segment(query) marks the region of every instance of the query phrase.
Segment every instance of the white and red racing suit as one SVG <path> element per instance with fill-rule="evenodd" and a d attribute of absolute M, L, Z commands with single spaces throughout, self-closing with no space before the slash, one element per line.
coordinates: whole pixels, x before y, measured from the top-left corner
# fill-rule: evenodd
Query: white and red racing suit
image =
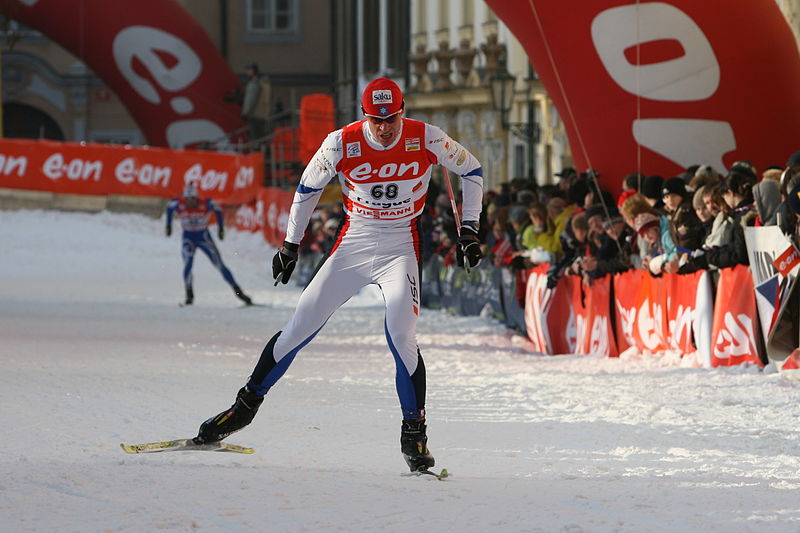
<path fill-rule="evenodd" d="M 324 187 L 336 176 L 342 187 L 345 217 L 330 253 L 300 297 L 295 314 L 280 332 L 270 340 L 248 384 L 251 390 L 263 395 L 281 377 L 299 350 L 317 334 L 331 315 L 361 288 L 375 283 L 383 293 L 386 307 L 385 330 L 387 341 L 396 363 L 396 384 L 404 418 L 418 418 L 425 405 L 425 369 L 417 346 L 416 327 L 420 304 L 420 238 L 418 220 L 424 207 L 433 165 L 440 164 L 460 176 L 463 200 L 462 215 L 465 221 L 479 221 L 483 187 L 482 167 L 475 157 L 436 126 L 403 118 L 400 134 L 392 145 L 384 147 L 373 138 L 365 121 L 355 122 L 328 135 L 304 172 L 294 197 L 287 228 L 286 241 L 299 244 Z"/>

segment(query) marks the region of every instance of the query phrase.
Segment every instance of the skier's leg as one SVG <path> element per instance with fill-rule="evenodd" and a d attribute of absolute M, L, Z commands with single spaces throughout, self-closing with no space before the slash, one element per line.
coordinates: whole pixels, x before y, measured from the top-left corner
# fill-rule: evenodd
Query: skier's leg
<path fill-rule="evenodd" d="M 347 261 L 339 261 L 329 258 L 320 268 L 301 295 L 294 314 L 287 324 L 270 339 L 263 351 L 259 360 L 248 382 L 248 387 L 260 394 L 266 394 L 269 390 L 285 372 L 298 352 L 315 337 L 333 313 L 361 288 L 369 283 L 369 279 L 354 268 L 342 268 Z"/>
<path fill-rule="evenodd" d="M 193 302 L 193 275 L 192 277 L 193 262 L 196 246 L 194 241 L 185 236 L 182 239 L 181 252 L 184 265 L 183 271 L 183 275 L 186 297 L 185 304 L 190 306 Z"/>
<path fill-rule="evenodd" d="M 270 339 L 263 351 L 247 385 L 240 390 L 235 403 L 231 408 L 207 420 L 201 425 L 197 441 L 202 442 L 218 441 L 248 425 L 254 417 L 266 393 L 284 374 L 300 349 L 312 340 L 335 310 L 348 300 L 357 290 L 369 282 L 369 278 L 362 273 L 359 267 L 370 263 L 354 254 L 341 253 L 327 259 L 301 295 L 294 315 L 284 327 Z"/>
<path fill-rule="evenodd" d="M 198 246 L 207 256 L 212 264 L 221 274 L 227 283 L 233 287 L 237 285 L 230 270 L 225 265 L 217 248 L 208 231 L 206 231 L 203 235 L 202 239 L 198 242 Z"/>
<path fill-rule="evenodd" d="M 411 471 L 425 470 L 434 466 L 435 461 L 427 446 L 425 415 L 426 376 L 425 366 L 417 344 L 416 329 L 420 303 L 420 280 L 418 263 L 414 256 L 403 256 L 386 266 L 383 273 L 377 277 L 386 302 L 386 314 L 385 325 L 387 341 L 396 363 L 396 385 L 403 415 L 403 421 L 401 427 L 401 451 Z"/>
<path fill-rule="evenodd" d="M 222 260 L 220 253 L 208 231 L 203 234 L 202 240 L 198 243 L 198 247 L 206 254 L 212 264 L 221 274 L 225 280 L 232 288 L 235 295 L 247 305 L 253 304 L 251 298 L 244 293 L 235 281 L 233 276 Z"/>

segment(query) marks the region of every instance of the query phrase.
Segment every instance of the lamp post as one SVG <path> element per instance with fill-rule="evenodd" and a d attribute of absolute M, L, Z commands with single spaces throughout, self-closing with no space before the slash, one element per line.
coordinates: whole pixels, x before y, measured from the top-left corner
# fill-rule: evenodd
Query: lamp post
<path fill-rule="evenodd" d="M 513 103 L 516 78 L 508 72 L 504 64 L 501 64 L 495 75 L 490 78 L 490 85 L 493 108 L 500 113 L 502 129 L 510 132 L 518 138 L 526 142 L 528 159 L 528 180 L 535 182 L 535 145 L 539 142 L 540 126 L 535 121 L 533 103 L 530 97 L 531 84 L 534 78 L 531 71 L 527 80 L 527 122 L 508 122 L 508 115 Z"/>

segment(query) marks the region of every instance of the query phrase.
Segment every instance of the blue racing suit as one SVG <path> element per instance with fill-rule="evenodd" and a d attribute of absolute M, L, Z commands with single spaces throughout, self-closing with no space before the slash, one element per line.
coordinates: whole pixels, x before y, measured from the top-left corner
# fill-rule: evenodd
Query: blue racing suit
<path fill-rule="evenodd" d="M 198 247 L 206 254 L 213 265 L 219 270 L 226 282 L 236 290 L 238 286 L 235 281 L 232 274 L 222 261 L 220 254 L 208 230 L 208 226 L 212 212 L 216 217 L 220 239 L 224 234 L 223 217 L 221 211 L 213 199 L 205 198 L 197 199 L 197 207 L 188 207 L 185 198 L 174 198 L 167 204 L 166 213 L 166 223 L 168 234 L 171 230 L 173 214 L 177 213 L 183 230 L 181 251 L 184 264 L 183 275 L 186 290 L 192 290 L 192 270 L 195 251 Z"/>

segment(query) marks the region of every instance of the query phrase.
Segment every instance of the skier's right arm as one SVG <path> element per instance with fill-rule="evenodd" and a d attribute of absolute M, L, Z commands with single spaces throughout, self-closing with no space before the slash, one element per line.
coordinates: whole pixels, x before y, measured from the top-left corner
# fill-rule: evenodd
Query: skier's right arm
<path fill-rule="evenodd" d="M 298 249 L 312 214 L 322 194 L 323 188 L 337 175 L 336 166 L 341 158 L 342 151 L 341 142 L 341 130 L 337 130 L 326 137 L 321 146 L 304 171 L 294 197 L 288 220 L 286 237 L 282 247 L 275 254 L 272 264 L 273 277 L 276 285 L 280 282 L 286 285 L 294 269 L 298 256 Z"/>
<path fill-rule="evenodd" d="M 289 216 L 285 240 L 290 243 L 300 244 L 312 214 L 322 194 L 324 188 L 337 174 L 336 167 L 342 155 L 341 130 L 337 130 L 327 136 L 314 156 L 305 168 L 295 193 Z"/>

